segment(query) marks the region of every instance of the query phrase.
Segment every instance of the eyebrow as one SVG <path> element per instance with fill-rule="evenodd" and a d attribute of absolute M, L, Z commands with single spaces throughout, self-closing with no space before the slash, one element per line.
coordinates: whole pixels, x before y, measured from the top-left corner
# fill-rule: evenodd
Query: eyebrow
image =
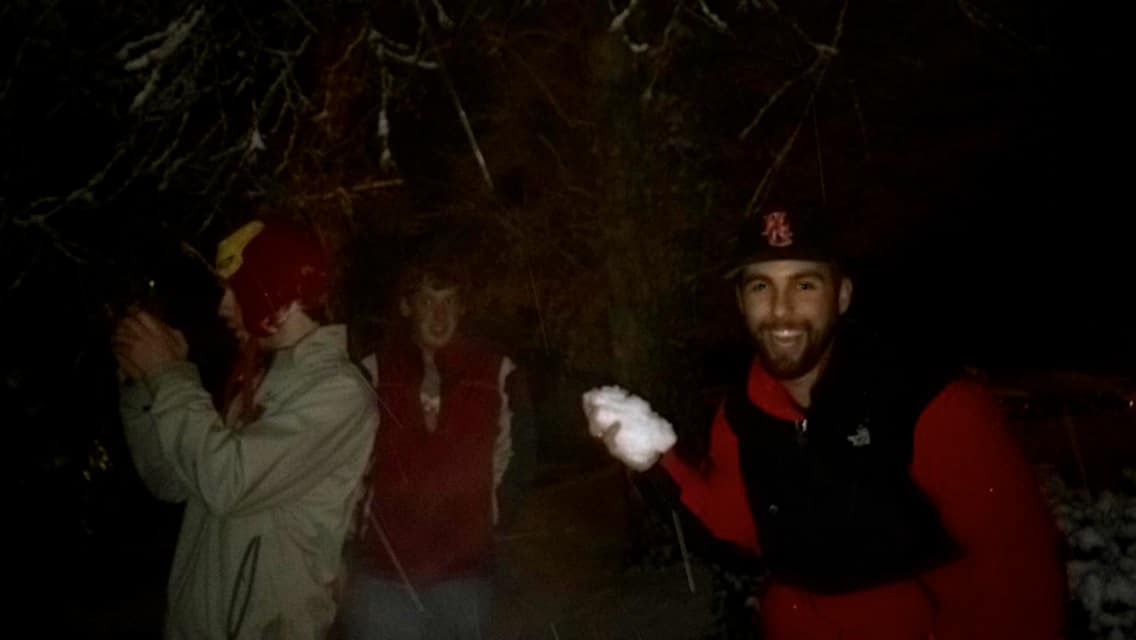
<path fill-rule="evenodd" d="M 793 281 L 797 281 L 809 279 L 816 279 L 827 282 L 830 278 L 821 271 L 815 270 L 807 270 L 790 275 L 789 279 Z M 771 278 L 765 274 L 759 273 L 751 273 L 743 275 L 741 282 L 743 286 L 755 281 L 760 281 L 771 282 Z"/>
<path fill-rule="evenodd" d="M 811 270 L 795 274 L 792 277 L 793 280 L 800 280 L 814 278 L 824 281 L 828 281 L 828 278 L 822 271 Z"/>
<path fill-rule="evenodd" d="M 740 283 L 743 286 L 755 281 L 759 280 L 768 282 L 770 279 L 763 274 L 757 273 L 747 273 L 743 272 L 743 274 Z"/>

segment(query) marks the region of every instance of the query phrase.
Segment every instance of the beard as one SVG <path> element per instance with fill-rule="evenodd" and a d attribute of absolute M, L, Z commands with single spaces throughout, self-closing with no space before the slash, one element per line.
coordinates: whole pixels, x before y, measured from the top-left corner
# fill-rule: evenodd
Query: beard
<path fill-rule="evenodd" d="M 824 326 L 814 326 L 807 324 L 797 324 L 779 323 L 760 325 L 754 333 L 757 353 L 766 371 L 771 377 L 781 380 L 794 380 L 806 375 L 819 365 L 832 341 L 834 334 L 834 323 L 828 323 Z M 774 337 L 775 331 L 790 330 L 801 332 L 800 336 L 788 341 L 781 341 Z"/>

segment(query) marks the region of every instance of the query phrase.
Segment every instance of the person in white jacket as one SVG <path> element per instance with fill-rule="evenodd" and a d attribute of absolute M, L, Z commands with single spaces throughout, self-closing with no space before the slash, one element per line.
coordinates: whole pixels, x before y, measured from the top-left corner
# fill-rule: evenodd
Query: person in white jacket
<path fill-rule="evenodd" d="M 219 313 L 244 345 L 219 408 L 203 385 L 181 333 L 144 311 L 125 318 L 116 329 L 112 344 L 121 372 L 121 411 L 130 452 L 143 482 L 157 498 L 186 504 L 168 587 L 165 637 L 173 639 L 323 639 L 335 618 L 333 591 L 340 565 L 340 553 L 378 422 L 374 392 L 347 355 L 345 327 L 320 324 L 328 279 L 327 263 L 318 241 L 308 230 L 288 223 L 255 221 L 220 243 L 217 269 L 226 286 Z"/>

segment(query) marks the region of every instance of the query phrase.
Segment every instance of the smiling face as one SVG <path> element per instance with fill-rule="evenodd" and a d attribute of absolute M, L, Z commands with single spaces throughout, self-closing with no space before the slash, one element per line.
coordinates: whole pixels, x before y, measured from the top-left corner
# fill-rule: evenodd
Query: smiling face
<path fill-rule="evenodd" d="M 436 288 L 425 283 L 412 294 L 400 299 L 400 311 L 403 317 L 409 320 L 411 327 L 411 337 L 414 342 L 427 351 L 435 351 L 447 345 L 457 333 L 459 322 L 464 312 L 464 308 L 458 287 Z"/>
<path fill-rule="evenodd" d="M 736 294 L 739 307 L 747 326 L 757 345 L 758 355 L 769 374 L 780 380 L 796 380 L 815 373 L 828 351 L 837 322 L 851 302 L 852 282 L 840 275 L 828 263 L 799 260 L 776 260 L 749 264 L 741 270 Z"/>

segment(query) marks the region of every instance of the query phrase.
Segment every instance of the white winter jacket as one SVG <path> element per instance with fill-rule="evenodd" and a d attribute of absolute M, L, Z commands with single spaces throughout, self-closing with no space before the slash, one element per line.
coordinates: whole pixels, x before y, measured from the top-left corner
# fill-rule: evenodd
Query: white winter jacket
<path fill-rule="evenodd" d="M 122 391 L 121 409 L 132 458 L 147 488 L 162 500 L 187 503 L 169 582 L 166 636 L 172 639 L 322 639 L 336 614 L 331 589 L 339 567 L 340 551 L 378 423 L 374 392 L 346 354 L 346 332 L 342 325 L 321 327 L 290 349 L 277 352 L 255 397 L 260 417 L 235 429 L 225 425 L 192 364 L 181 361 Z"/>

